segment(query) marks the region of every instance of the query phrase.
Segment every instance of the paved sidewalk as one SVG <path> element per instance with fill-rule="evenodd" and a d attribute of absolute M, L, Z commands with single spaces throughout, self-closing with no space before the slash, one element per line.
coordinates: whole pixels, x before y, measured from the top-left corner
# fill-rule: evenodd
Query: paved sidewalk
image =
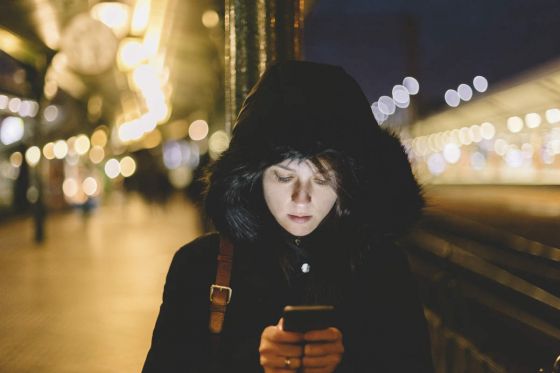
<path fill-rule="evenodd" d="M 32 223 L 29 218 L 0 226 L 0 373 L 32 372 L 37 373 L 57 373 L 76 372 L 95 373 L 108 372 L 123 373 L 140 371 L 150 342 L 151 334 L 159 306 L 166 272 L 173 254 L 182 245 L 202 233 L 198 210 L 178 196 L 164 207 L 150 206 L 133 196 L 123 197 L 97 209 L 87 219 L 77 211 L 50 216 L 47 223 L 45 244 L 38 246 L 33 243 Z"/>

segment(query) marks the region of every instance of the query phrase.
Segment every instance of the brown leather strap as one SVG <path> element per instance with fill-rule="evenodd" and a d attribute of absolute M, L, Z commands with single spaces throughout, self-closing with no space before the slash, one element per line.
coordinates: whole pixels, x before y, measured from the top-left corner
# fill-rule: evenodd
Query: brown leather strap
<path fill-rule="evenodd" d="M 226 309 L 231 299 L 232 294 L 232 290 L 229 286 L 230 282 L 232 268 L 233 254 L 233 246 L 231 242 L 221 236 L 219 252 L 217 259 L 217 267 L 215 283 L 210 288 L 210 312 L 209 329 L 212 334 L 220 334 L 223 326 Z"/>

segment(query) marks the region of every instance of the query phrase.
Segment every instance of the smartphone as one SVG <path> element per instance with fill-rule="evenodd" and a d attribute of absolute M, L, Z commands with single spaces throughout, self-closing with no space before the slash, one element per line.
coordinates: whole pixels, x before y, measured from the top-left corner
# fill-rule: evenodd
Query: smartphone
<path fill-rule="evenodd" d="M 299 306 L 287 306 L 284 308 L 283 319 L 283 328 L 285 331 L 304 332 L 312 330 L 321 330 L 333 326 L 334 316 L 334 306 L 326 305 L 301 305 Z"/>

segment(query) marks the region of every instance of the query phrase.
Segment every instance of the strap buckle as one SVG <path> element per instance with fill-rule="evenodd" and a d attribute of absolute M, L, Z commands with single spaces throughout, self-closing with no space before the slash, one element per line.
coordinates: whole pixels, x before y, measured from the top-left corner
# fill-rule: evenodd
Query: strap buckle
<path fill-rule="evenodd" d="M 232 290 L 230 287 L 213 284 L 210 288 L 210 297 L 209 295 L 210 302 L 213 302 L 213 297 L 214 291 L 215 289 L 221 292 L 222 291 L 228 291 L 226 304 L 229 304 L 231 300 L 232 294 Z"/>

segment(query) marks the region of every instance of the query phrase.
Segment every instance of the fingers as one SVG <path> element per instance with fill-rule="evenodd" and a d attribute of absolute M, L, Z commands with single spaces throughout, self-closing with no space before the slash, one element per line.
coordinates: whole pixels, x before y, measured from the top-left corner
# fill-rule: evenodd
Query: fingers
<path fill-rule="evenodd" d="M 265 328 L 263 332 L 262 337 L 271 341 L 275 343 L 299 343 L 303 342 L 304 338 L 302 333 L 290 332 L 281 330 L 278 326 L 270 326 Z"/>
<path fill-rule="evenodd" d="M 339 329 L 332 327 L 326 329 L 320 330 L 309 331 L 304 334 L 304 338 L 306 342 L 317 342 L 319 341 L 324 342 L 342 340 L 342 334 Z"/>
<path fill-rule="evenodd" d="M 272 368 L 279 371 L 285 371 L 294 372 L 302 366 L 302 359 L 298 357 L 289 357 L 289 365 L 287 365 L 287 358 L 283 356 L 271 355 L 264 355 L 266 356 L 261 355 L 260 359 L 260 363 L 263 367 L 268 368 Z"/>
<path fill-rule="evenodd" d="M 259 353 L 262 355 L 266 355 L 292 357 L 297 357 L 303 355 L 303 346 L 301 345 L 286 344 L 270 343 L 262 343 L 259 349 Z"/>
<path fill-rule="evenodd" d="M 302 360 L 303 367 L 307 370 L 309 368 L 315 368 L 336 367 L 341 362 L 342 358 L 342 354 L 331 354 L 333 355 L 319 356 L 321 357 L 304 356 Z"/>
<path fill-rule="evenodd" d="M 334 354 L 344 354 L 344 348 L 342 343 L 335 343 L 329 342 L 331 343 L 309 343 L 304 346 L 304 355 L 312 357 L 318 356 L 322 356 Z"/>

